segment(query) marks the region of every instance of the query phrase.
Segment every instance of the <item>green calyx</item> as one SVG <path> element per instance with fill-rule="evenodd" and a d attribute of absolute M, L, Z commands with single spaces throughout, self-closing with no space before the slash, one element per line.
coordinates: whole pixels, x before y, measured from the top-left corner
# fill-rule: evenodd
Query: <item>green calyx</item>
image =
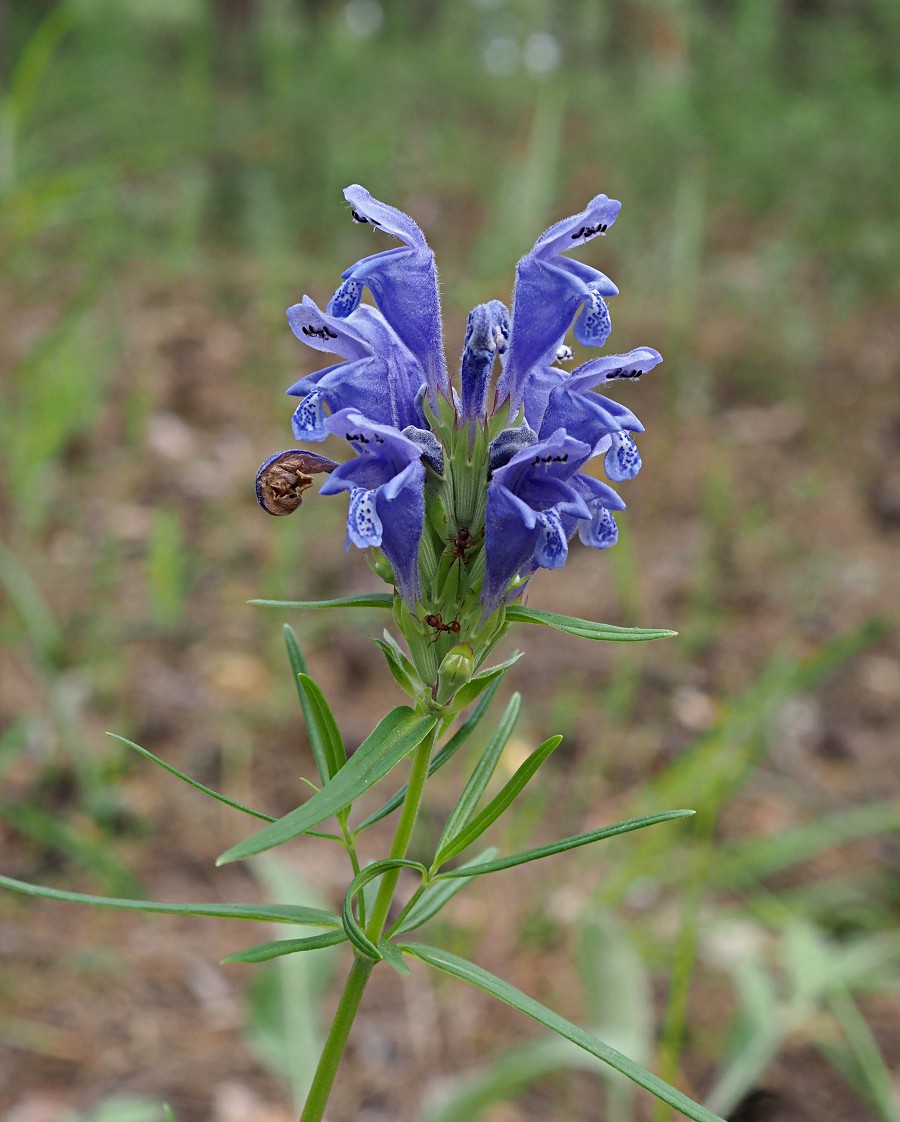
<path fill-rule="evenodd" d="M 470 683 L 507 627 L 502 608 L 484 620 L 481 599 L 485 575 L 485 522 L 491 433 L 485 423 L 460 424 L 453 405 L 442 397 L 434 410 L 425 402 L 426 419 L 443 447 L 443 469 L 440 474 L 426 466 L 424 526 L 418 549 L 419 597 L 414 609 L 394 596 L 393 619 L 407 646 L 413 673 L 400 672 L 395 651 L 389 659 L 396 680 L 422 705 L 424 691 L 428 696 L 428 709 L 445 711 L 461 688 Z M 371 564 L 380 577 L 390 582 L 389 568 L 381 555 Z"/>

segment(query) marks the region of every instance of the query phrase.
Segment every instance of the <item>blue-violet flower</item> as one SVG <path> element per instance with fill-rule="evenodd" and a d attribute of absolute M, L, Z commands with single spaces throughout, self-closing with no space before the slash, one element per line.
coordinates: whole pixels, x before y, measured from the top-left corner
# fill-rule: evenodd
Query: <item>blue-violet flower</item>
<path fill-rule="evenodd" d="M 355 184 L 344 191 L 354 220 L 397 238 L 403 245 L 365 257 L 345 271 L 324 312 L 307 296 L 287 310 L 291 328 L 302 342 L 342 360 L 301 378 L 287 392 L 302 399 L 291 422 L 297 441 L 322 441 L 331 434 L 347 442 L 354 456 L 341 464 L 300 447 L 269 458 L 260 470 L 258 498 L 269 513 L 290 513 L 316 472 L 327 474 L 321 493 L 349 492 L 347 543 L 375 551 L 375 570 L 396 587 L 395 612 L 420 676 L 444 697 L 450 676 L 438 691 L 441 661 L 459 647 L 476 669 L 504 630 L 504 605 L 523 594 L 535 570 L 564 566 L 572 536 L 601 551 L 616 543 L 615 512 L 625 507 L 619 495 L 587 466 L 600 463 L 611 483 L 630 480 L 642 466 L 634 437 L 644 429 L 632 410 L 596 391 L 615 382 L 635 381 L 661 361 L 658 351 L 644 345 L 622 354 L 591 357 L 570 371 L 562 367 L 575 356 L 567 334 L 583 347 L 602 348 L 611 332 L 606 298 L 619 291 L 604 273 L 565 254 L 610 230 L 621 204 L 601 193 L 581 212 L 550 227 L 518 265 L 511 312 L 496 298 L 470 312 L 456 386 L 452 385 L 444 355 L 436 266 L 422 231 L 412 219 Z M 366 288 L 375 304 L 362 302 Z"/>

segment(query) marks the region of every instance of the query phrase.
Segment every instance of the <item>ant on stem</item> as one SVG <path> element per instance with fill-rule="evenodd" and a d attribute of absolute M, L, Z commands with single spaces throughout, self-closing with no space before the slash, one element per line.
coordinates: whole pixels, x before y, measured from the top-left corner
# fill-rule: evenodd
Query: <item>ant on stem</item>
<path fill-rule="evenodd" d="M 432 641 L 435 642 L 439 639 L 442 632 L 457 635 L 461 632 L 461 625 L 459 620 L 454 620 L 448 623 L 443 622 L 441 613 L 433 613 L 426 615 L 424 623 L 428 626 L 436 630 L 437 633 Z"/>
<path fill-rule="evenodd" d="M 466 555 L 469 549 L 473 548 L 474 544 L 470 530 L 465 526 L 459 526 L 455 535 L 451 535 L 448 539 L 448 543 L 451 547 L 453 556 L 455 560 L 459 560 L 462 564 L 466 564 L 467 560 Z"/>

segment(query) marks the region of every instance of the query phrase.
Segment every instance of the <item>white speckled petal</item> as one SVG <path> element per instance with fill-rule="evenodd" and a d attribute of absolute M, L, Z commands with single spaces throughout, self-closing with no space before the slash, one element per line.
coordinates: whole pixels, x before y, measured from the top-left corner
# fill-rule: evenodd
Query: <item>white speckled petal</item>
<path fill-rule="evenodd" d="M 351 492 L 347 523 L 348 535 L 353 544 L 360 548 L 366 548 L 370 546 L 381 546 L 383 527 L 376 510 L 376 499 L 377 491 L 358 487 Z"/>
<path fill-rule="evenodd" d="M 604 464 L 608 477 L 617 483 L 634 478 L 638 473 L 642 465 L 642 460 L 636 444 L 626 431 L 618 431 L 611 434 L 611 444 L 604 458 Z"/>
<path fill-rule="evenodd" d="M 551 569 L 559 568 L 565 565 L 568 550 L 567 539 L 559 516 L 555 510 L 549 510 L 538 514 L 538 523 L 541 528 L 535 549 L 535 559 L 540 567 Z"/>

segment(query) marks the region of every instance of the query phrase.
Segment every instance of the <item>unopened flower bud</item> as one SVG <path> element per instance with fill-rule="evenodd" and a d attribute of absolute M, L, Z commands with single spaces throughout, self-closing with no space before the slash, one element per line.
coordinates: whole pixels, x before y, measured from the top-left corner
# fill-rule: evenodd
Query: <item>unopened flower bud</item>
<path fill-rule="evenodd" d="M 460 643 L 453 647 L 444 658 L 439 667 L 436 697 L 437 703 L 443 705 L 451 701 L 457 691 L 470 681 L 476 670 L 473 649 L 469 643 Z"/>

